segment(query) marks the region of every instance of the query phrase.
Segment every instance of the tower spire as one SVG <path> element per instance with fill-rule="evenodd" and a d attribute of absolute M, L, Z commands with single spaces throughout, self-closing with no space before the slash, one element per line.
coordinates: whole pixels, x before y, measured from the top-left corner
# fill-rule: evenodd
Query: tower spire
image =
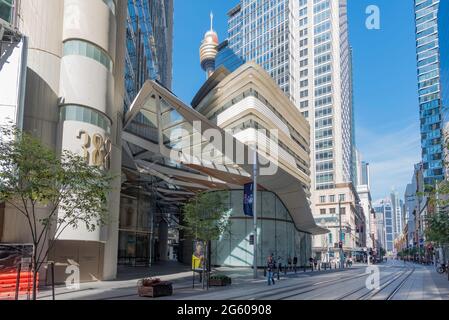
<path fill-rule="evenodd" d="M 213 22 L 214 16 L 212 10 L 210 13 L 210 18 L 211 26 L 210 30 L 213 31 Z"/>

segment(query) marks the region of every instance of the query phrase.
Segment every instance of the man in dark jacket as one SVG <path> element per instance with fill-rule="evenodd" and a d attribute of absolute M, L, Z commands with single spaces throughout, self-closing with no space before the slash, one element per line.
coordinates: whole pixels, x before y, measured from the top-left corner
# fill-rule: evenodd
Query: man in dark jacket
<path fill-rule="evenodd" d="M 276 266 L 276 264 L 272 256 L 269 256 L 267 260 L 267 276 L 268 284 L 269 286 L 273 284 L 274 286 L 275 282 L 274 277 L 273 277 Z"/>

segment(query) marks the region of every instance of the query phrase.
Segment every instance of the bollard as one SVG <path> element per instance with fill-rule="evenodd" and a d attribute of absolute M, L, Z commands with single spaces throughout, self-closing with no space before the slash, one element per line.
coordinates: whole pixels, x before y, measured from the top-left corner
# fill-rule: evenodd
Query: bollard
<path fill-rule="evenodd" d="M 53 262 L 51 262 L 51 271 L 52 287 L 52 300 L 55 300 L 55 263 Z"/>
<path fill-rule="evenodd" d="M 15 300 L 17 300 L 19 299 L 20 283 L 21 266 L 21 264 L 20 262 L 17 266 L 17 274 L 16 281 L 15 296 Z"/>

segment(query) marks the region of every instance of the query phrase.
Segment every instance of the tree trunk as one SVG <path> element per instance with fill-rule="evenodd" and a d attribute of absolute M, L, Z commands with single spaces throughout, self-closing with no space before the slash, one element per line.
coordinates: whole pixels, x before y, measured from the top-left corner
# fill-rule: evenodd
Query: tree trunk
<path fill-rule="evenodd" d="M 38 272 L 37 267 L 38 263 L 37 258 L 37 245 L 35 244 L 33 248 L 32 267 L 32 273 L 33 277 L 32 282 L 32 298 L 33 300 L 37 300 L 37 276 Z"/>

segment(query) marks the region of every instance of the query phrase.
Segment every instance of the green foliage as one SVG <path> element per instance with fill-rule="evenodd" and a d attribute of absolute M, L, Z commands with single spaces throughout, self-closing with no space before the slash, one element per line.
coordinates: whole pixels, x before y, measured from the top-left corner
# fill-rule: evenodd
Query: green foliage
<path fill-rule="evenodd" d="M 426 236 L 428 240 L 440 244 L 445 244 L 449 243 L 449 215 L 445 212 L 438 212 L 428 216 L 427 219 L 427 228 L 425 232 Z"/>
<path fill-rule="evenodd" d="M 31 135 L 20 130 L 13 126 L 0 126 L 0 202 L 7 203 L 16 209 L 17 214 L 23 215 L 26 219 L 35 248 L 41 248 L 40 252 L 35 252 L 34 258 L 37 271 L 51 248 L 53 241 L 57 239 L 67 227 L 77 228 L 81 225 L 85 226 L 88 231 L 92 231 L 107 222 L 107 198 L 111 189 L 110 187 L 113 177 L 99 168 L 90 166 L 79 156 L 64 150 L 59 157 L 51 148 L 45 146 L 37 139 Z M 44 243 L 50 239 L 50 245 L 47 251 L 43 251 Z M 36 209 L 45 207 L 45 215 L 41 211 Z"/>
<path fill-rule="evenodd" d="M 183 219 L 185 224 L 182 228 L 184 229 L 192 236 L 196 239 L 205 241 L 218 240 L 221 235 L 228 230 L 230 224 L 229 217 L 230 211 L 227 204 L 228 194 L 221 192 L 205 192 L 197 195 L 184 205 L 183 210 Z"/>

